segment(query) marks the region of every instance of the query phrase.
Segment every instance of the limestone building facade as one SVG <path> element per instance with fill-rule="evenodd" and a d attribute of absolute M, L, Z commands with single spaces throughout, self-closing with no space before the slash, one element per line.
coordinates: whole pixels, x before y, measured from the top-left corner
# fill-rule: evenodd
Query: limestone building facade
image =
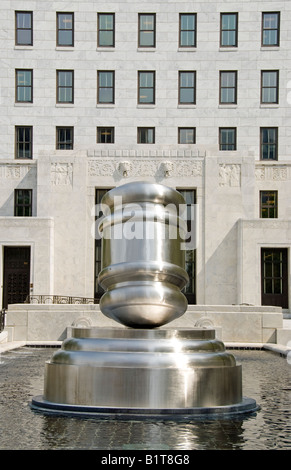
<path fill-rule="evenodd" d="M 211 0 L 196 1 L 170 0 L 140 2 L 129 0 L 100 2 L 75 0 L 67 1 L 2 0 L 0 6 L 1 37 L 0 100 L 0 267 L 2 307 L 24 302 L 28 296 L 59 296 L 98 299 L 101 293 L 97 281 L 100 264 L 100 241 L 94 238 L 96 212 L 95 207 L 105 190 L 128 182 L 144 180 L 162 183 L 182 191 L 188 204 L 197 204 L 197 246 L 186 254 L 190 282 L 186 293 L 190 304 L 224 305 L 241 304 L 282 306 L 284 313 L 290 312 L 291 246 L 291 218 L 290 195 L 291 171 L 291 74 L 290 37 L 291 1 L 237 0 L 226 2 Z"/>

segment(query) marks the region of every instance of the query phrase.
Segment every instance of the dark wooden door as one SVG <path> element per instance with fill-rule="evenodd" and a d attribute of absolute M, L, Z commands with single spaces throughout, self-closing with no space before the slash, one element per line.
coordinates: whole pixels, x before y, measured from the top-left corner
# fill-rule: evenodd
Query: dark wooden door
<path fill-rule="evenodd" d="M 30 282 L 30 247 L 4 247 L 4 261 L 3 284 L 3 308 L 7 308 L 9 304 L 24 303 L 29 294 Z"/>
<path fill-rule="evenodd" d="M 279 306 L 283 308 L 288 308 L 288 273 L 287 248 L 264 248 L 261 252 L 261 266 L 262 288 L 262 305 Z"/>

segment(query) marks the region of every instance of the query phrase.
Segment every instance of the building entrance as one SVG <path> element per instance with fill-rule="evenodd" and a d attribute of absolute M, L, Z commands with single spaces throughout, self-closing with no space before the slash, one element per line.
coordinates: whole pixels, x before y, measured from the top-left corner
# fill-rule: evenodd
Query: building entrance
<path fill-rule="evenodd" d="M 30 247 L 4 247 L 4 256 L 3 279 L 3 302 L 2 304 L 3 308 L 7 308 L 9 304 L 24 303 L 29 294 L 30 280 Z"/>
<path fill-rule="evenodd" d="M 279 306 L 283 308 L 288 308 L 288 273 L 287 248 L 271 248 L 265 249 L 265 248 L 261 250 L 261 265 L 262 287 L 262 305 Z"/>

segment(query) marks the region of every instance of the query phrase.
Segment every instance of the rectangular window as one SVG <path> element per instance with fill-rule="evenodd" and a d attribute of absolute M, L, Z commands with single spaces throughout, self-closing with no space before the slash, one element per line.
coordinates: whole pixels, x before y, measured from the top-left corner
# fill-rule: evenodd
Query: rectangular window
<path fill-rule="evenodd" d="M 24 45 L 33 45 L 33 13 L 26 11 L 15 11 L 15 44 L 23 46 Z"/>
<path fill-rule="evenodd" d="M 276 191 L 260 191 L 260 218 L 277 218 L 278 216 L 278 192 Z"/>
<path fill-rule="evenodd" d="M 196 104 L 196 72 L 192 71 L 180 71 L 179 74 L 179 104 Z"/>
<path fill-rule="evenodd" d="M 28 217 L 32 216 L 32 190 L 30 189 L 15 189 L 14 196 L 14 215 L 17 217 Z"/>
<path fill-rule="evenodd" d="M 278 100 L 279 94 L 279 71 L 270 71 L 261 71 L 261 102 L 263 103 L 278 104 L 279 98 Z"/>
<path fill-rule="evenodd" d="M 113 13 L 98 13 L 98 47 L 114 47 L 115 45 L 115 14 Z"/>
<path fill-rule="evenodd" d="M 154 104 L 155 102 L 155 72 L 153 71 L 139 71 L 138 74 L 138 103 L 141 104 Z"/>
<path fill-rule="evenodd" d="M 196 13 L 188 14 L 190 13 L 181 13 L 179 19 L 180 17 L 180 22 L 179 43 L 179 47 L 196 47 L 196 33 L 197 29 L 196 25 L 197 21 L 197 17 Z"/>
<path fill-rule="evenodd" d="M 56 132 L 57 130 L 56 140 L 57 138 L 56 147 L 57 149 L 64 150 L 73 150 L 73 142 L 74 136 L 73 127 L 57 127 Z"/>
<path fill-rule="evenodd" d="M 260 137 L 261 145 L 260 156 L 261 160 L 278 160 L 278 128 L 261 128 L 260 131 Z"/>
<path fill-rule="evenodd" d="M 220 74 L 220 103 L 223 104 L 236 104 L 237 102 L 237 72 L 235 71 L 221 71 Z"/>
<path fill-rule="evenodd" d="M 33 100 L 33 71 L 31 70 L 25 69 L 27 70 L 16 70 L 16 102 L 32 102 Z"/>
<path fill-rule="evenodd" d="M 262 46 L 279 46 L 280 40 L 280 12 L 262 12 Z"/>
<path fill-rule="evenodd" d="M 187 249 L 185 252 L 185 269 L 189 276 L 189 282 L 183 291 L 187 299 L 189 304 L 196 304 L 196 250 Z M 176 189 L 181 193 L 184 198 L 185 202 L 187 206 L 187 228 L 188 234 L 186 239 L 186 243 L 190 243 L 194 244 L 193 240 L 191 240 L 193 229 L 193 205 L 196 204 L 196 190 L 190 189 Z"/>
<path fill-rule="evenodd" d="M 74 46 L 74 13 L 57 13 L 57 46 L 63 46 L 65 47 Z"/>
<path fill-rule="evenodd" d="M 219 131 L 219 149 L 222 151 L 235 151 L 236 149 L 236 128 L 220 128 Z"/>
<path fill-rule="evenodd" d="M 194 128 L 179 128 L 178 131 L 178 143 L 181 144 L 195 144 L 196 140 L 196 128 L 192 127 Z"/>
<path fill-rule="evenodd" d="M 70 70 L 57 70 L 57 102 L 60 103 L 73 103 L 74 101 L 74 71 Z"/>
<path fill-rule="evenodd" d="M 156 15 L 147 13 L 147 14 L 141 13 L 143 14 L 139 14 L 139 21 L 138 42 L 138 46 L 141 47 L 155 47 L 156 40 L 155 35 L 156 37 Z"/>
<path fill-rule="evenodd" d="M 98 92 L 98 98 L 97 96 L 98 103 L 103 104 L 114 104 L 114 87 L 115 75 L 114 71 L 98 71 L 98 82 L 97 86 Z"/>
<path fill-rule="evenodd" d="M 138 130 L 138 143 L 150 144 L 154 144 L 155 142 L 155 128 L 147 128 L 149 127 L 143 128 L 139 127 Z"/>
<path fill-rule="evenodd" d="M 220 47 L 237 47 L 238 43 L 238 13 L 221 13 L 221 17 L 220 40 Z"/>
<path fill-rule="evenodd" d="M 97 143 L 106 143 L 106 144 L 110 143 L 114 143 L 114 127 L 98 127 L 97 130 Z"/>
<path fill-rule="evenodd" d="M 15 158 L 18 159 L 32 159 L 33 157 L 32 132 L 32 127 L 30 126 L 16 126 L 15 131 Z"/>

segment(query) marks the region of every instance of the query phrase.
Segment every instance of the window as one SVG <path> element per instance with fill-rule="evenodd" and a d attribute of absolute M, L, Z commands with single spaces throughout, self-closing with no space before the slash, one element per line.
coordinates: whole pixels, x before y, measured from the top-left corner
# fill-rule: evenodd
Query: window
<path fill-rule="evenodd" d="M 31 70 L 16 70 L 16 102 L 32 102 L 33 100 L 33 71 Z"/>
<path fill-rule="evenodd" d="M 223 47 L 237 47 L 238 43 L 238 13 L 221 13 L 221 23 L 220 46 Z"/>
<path fill-rule="evenodd" d="M 155 102 L 155 72 L 153 71 L 139 71 L 138 74 L 138 103 L 141 104 L 154 104 Z"/>
<path fill-rule="evenodd" d="M 232 151 L 236 150 L 236 128 L 220 128 L 219 131 L 219 149 L 222 151 Z"/>
<path fill-rule="evenodd" d="M 180 22 L 179 43 L 179 47 L 196 47 L 196 28 L 197 16 L 195 12 L 195 14 L 181 13 L 180 16 Z"/>
<path fill-rule="evenodd" d="M 278 103 L 279 91 L 279 71 L 262 71 L 261 74 L 261 102 L 263 103 L 276 104 Z"/>
<path fill-rule="evenodd" d="M 150 144 L 154 144 L 155 142 L 155 128 L 147 128 L 149 127 L 143 128 L 139 127 L 138 130 L 138 143 Z"/>
<path fill-rule="evenodd" d="M 279 46 L 280 38 L 280 12 L 262 12 L 262 46 Z"/>
<path fill-rule="evenodd" d="M 32 159 L 33 154 L 32 147 L 32 127 L 30 126 L 16 126 L 15 131 L 15 158 L 18 159 Z"/>
<path fill-rule="evenodd" d="M 237 72 L 235 71 L 221 71 L 220 74 L 220 103 L 223 104 L 236 104 L 237 102 Z"/>
<path fill-rule="evenodd" d="M 70 46 L 74 46 L 74 13 L 57 13 L 57 46 L 63 46 L 67 47 Z"/>
<path fill-rule="evenodd" d="M 183 291 L 187 299 L 189 304 L 196 304 L 196 250 L 187 249 L 185 252 L 185 268 L 189 276 L 189 282 Z M 191 243 L 189 242 L 195 243 L 192 239 L 193 224 L 196 223 L 193 219 L 193 211 L 192 213 L 193 206 L 196 202 L 196 190 L 190 189 L 178 189 L 184 198 L 185 202 L 187 206 L 187 228 L 188 234 L 185 242 Z"/>
<path fill-rule="evenodd" d="M 261 128 L 260 131 L 261 149 L 260 156 L 262 160 L 278 160 L 278 128 Z"/>
<path fill-rule="evenodd" d="M 260 217 L 263 218 L 277 218 L 278 216 L 278 192 L 276 191 L 260 191 Z"/>
<path fill-rule="evenodd" d="M 196 104 L 196 72 L 192 71 L 180 71 L 179 74 L 179 104 Z"/>
<path fill-rule="evenodd" d="M 98 47 L 114 47 L 115 43 L 115 17 L 114 13 L 98 13 Z"/>
<path fill-rule="evenodd" d="M 57 127 L 57 137 L 56 148 L 62 150 L 72 150 L 73 148 L 73 139 L 74 135 L 73 131 L 73 127 Z"/>
<path fill-rule="evenodd" d="M 68 70 L 57 70 L 57 102 L 60 103 L 73 103 L 74 101 L 74 71 Z"/>
<path fill-rule="evenodd" d="M 114 82 L 115 78 L 114 75 L 115 75 L 114 71 L 98 71 L 98 82 L 97 86 L 98 90 L 98 97 L 97 99 L 99 104 L 114 104 Z"/>
<path fill-rule="evenodd" d="M 17 11 L 16 10 L 15 15 L 16 32 L 15 43 L 17 45 L 33 45 L 33 12 Z"/>
<path fill-rule="evenodd" d="M 154 14 L 139 14 L 139 27 L 138 46 L 141 47 L 155 47 L 155 43 L 156 41 L 155 37 L 156 33 L 155 34 L 156 26 L 156 15 Z"/>
<path fill-rule="evenodd" d="M 279 306 L 284 309 L 288 309 L 289 305 L 288 292 L 289 288 L 288 263 L 288 248 L 261 248 L 261 283 L 262 305 L 266 305 Z"/>
<path fill-rule="evenodd" d="M 97 130 L 97 143 L 114 143 L 114 127 L 98 127 Z"/>
<path fill-rule="evenodd" d="M 14 215 L 18 217 L 28 217 L 32 216 L 32 190 L 30 189 L 15 189 L 14 196 Z"/>
<path fill-rule="evenodd" d="M 178 143 L 181 144 L 195 144 L 196 140 L 196 128 L 192 127 L 194 128 L 179 128 L 178 131 Z"/>

